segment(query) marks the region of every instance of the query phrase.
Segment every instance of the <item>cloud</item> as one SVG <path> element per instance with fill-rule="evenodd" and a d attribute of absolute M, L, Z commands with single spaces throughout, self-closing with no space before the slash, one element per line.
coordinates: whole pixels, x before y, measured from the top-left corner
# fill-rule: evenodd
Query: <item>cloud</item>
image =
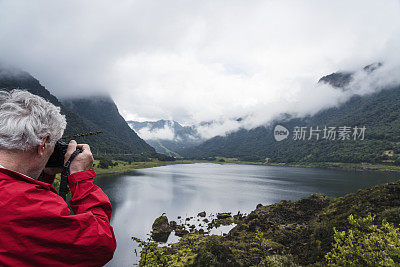
<path fill-rule="evenodd" d="M 2 0 L 0 4 L 0 61 L 25 69 L 34 75 L 57 96 L 64 97 L 103 92 L 111 93 L 125 119 L 144 120 L 173 119 L 186 124 L 197 124 L 202 121 L 217 121 L 212 126 L 200 126 L 199 131 L 205 138 L 242 128 L 250 128 L 266 123 L 279 114 L 285 112 L 299 115 L 312 114 L 321 109 L 337 105 L 354 93 L 368 93 L 374 85 L 373 81 L 354 83 L 354 90 L 343 92 L 317 83 L 320 77 L 338 70 L 356 70 L 373 62 L 385 62 L 384 68 L 374 76 L 380 86 L 397 81 L 392 79 L 393 75 L 398 75 L 400 36 L 400 5 L 398 0 L 366 1 L 291 0 L 279 1 L 212 0 L 200 1 L 108 0 L 86 1 L 22 1 Z M 237 123 L 236 118 L 246 118 Z"/>
<path fill-rule="evenodd" d="M 142 128 L 141 129 L 136 131 L 139 136 L 140 137 L 145 140 L 174 140 L 175 136 L 173 128 L 168 125 L 166 125 L 162 128 L 151 129 L 150 127 L 146 127 Z"/>

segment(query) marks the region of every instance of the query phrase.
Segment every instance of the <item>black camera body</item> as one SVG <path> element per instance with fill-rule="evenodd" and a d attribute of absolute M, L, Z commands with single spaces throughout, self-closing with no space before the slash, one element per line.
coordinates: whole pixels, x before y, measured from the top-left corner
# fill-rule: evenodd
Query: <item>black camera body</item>
<path fill-rule="evenodd" d="M 46 167 L 63 167 L 65 159 L 65 155 L 67 151 L 68 145 L 68 144 L 60 140 L 58 140 L 55 145 L 54 151 L 50 157 L 46 165 Z"/>
<path fill-rule="evenodd" d="M 63 167 L 64 165 L 65 157 L 66 151 L 67 153 L 68 144 L 65 142 L 61 140 L 58 140 L 55 145 L 54 151 L 53 152 L 48 161 L 46 165 L 46 167 Z M 76 149 L 80 152 L 82 152 L 80 148 Z"/>

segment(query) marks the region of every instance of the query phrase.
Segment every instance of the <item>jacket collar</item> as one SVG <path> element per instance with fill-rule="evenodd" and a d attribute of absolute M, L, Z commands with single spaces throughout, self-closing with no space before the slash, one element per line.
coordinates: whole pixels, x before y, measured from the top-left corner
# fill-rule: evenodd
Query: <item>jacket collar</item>
<path fill-rule="evenodd" d="M 2 167 L 0 169 L 0 180 L 9 180 L 9 178 L 11 178 L 24 181 L 29 183 L 36 184 L 44 188 L 52 191 L 56 193 L 58 192 L 54 189 L 54 187 L 47 183 L 36 180 L 27 176 L 11 170 L 6 169 Z"/>

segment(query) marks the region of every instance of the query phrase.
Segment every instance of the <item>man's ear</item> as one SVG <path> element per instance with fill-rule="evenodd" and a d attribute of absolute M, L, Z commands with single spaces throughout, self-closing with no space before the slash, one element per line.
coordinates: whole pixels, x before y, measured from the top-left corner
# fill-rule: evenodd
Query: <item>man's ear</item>
<path fill-rule="evenodd" d="M 46 154 L 46 147 L 48 144 L 50 140 L 50 136 L 51 135 L 47 134 L 41 138 L 41 142 L 37 149 L 37 152 L 39 156 L 42 156 Z"/>

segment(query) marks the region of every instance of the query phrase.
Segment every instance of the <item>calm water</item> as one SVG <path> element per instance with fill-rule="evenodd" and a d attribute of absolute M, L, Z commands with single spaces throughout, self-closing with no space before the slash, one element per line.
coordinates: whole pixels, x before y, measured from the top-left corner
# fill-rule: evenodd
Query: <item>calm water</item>
<path fill-rule="evenodd" d="M 177 220 L 177 216 L 187 217 L 196 215 L 203 210 L 208 213 L 225 212 L 239 212 L 248 213 L 253 210 L 258 203 L 267 204 L 272 204 L 284 199 L 289 200 L 296 200 L 314 193 L 321 193 L 331 196 L 341 196 L 359 189 L 396 180 L 399 175 L 394 173 L 368 172 L 360 172 L 337 170 L 283 167 L 248 165 L 200 163 L 184 165 L 173 165 L 133 171 L 129 174 L 98 177 L 95 182 L 104 190 L 112 202 L 113 212 L 111 223 L 114 228 L 117 240 L 117 249 L 113 259 L 107 266 L 131 266 L 138 261 L 134 252 L 136 245 L 130 238 L 134 236 L 145 239 L 155 218 L 165 212 L 169 220 Z"/>

